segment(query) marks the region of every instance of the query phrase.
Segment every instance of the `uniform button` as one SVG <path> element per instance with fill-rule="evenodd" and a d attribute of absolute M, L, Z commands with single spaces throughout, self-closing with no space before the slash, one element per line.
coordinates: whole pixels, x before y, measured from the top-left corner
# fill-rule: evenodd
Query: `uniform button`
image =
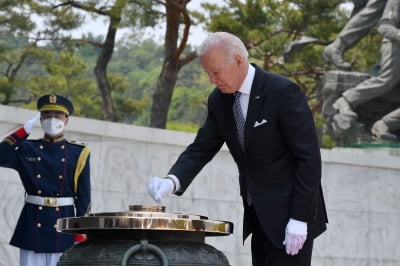
<path fill-rule="evenodd" d="M 41 227 L 41 223 L 37 223 L 37 227 L 40 228 Z"/>
<path fill-rule="evenodd" d="M 58 178 L 61 179 L 64 177 L 61 175 L 59 175 Z"/>
<path fill-rule="evenodd" d="M 61 149 L 65 149 L 65 145 L 61 145 Z"/>
<path fill-rule="evenodd" d="M 60 209 L 61 208 L 57 207 L 56 206 L 55 211 L 59 211 Z"/>
<path fill-rule="evenodd" d="M 39 206 L 38 209 L 41 210 L 44 208 L 41 206 Z"/>
<path fill-rule="evenodd" d="M 39 148 L 42 149 L 45 147 L 42 145 L 40 145 Z"/>
<path fill-rule="evenodd" d="M 41 194 L 42 192 L 43 191 L 39 190 L 38 189 L 37 194 Z"/>
<path fill-rule="evenodd" d="M 59 197 L 61 195 L 58 193 L 56 193 L 56 196 Z"/>
<path fill-rule="evenodd" d="M 63 158 L 62 157 L 61 162 L 65 162 L 65 158 Z"/>
<path fill-rule="evenodd" d="M 57 229 L 57 224 L 56 225 L 55 223 L 54 228 Z"/>
<path fill-rule="evenodd" d="M 41 161 L 41 157 L 37 157 L 37 161 Z"/>
<path fill-rule="evenodd" d="M 40 179 L 42 177 L 41 174 L 37 174 L 37 178 Z"/>

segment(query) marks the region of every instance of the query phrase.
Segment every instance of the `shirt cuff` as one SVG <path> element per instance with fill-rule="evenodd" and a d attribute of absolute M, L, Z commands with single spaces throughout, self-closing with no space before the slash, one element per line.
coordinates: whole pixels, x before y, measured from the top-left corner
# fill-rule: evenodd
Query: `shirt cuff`
<path fill-rule="evenodd" d="M 13 133 L 14 134 L 19 138 L 21 139 L 24 138 L 30 134 L 24 129 L 26 128 L 22 127 L 20 128 Z"/>
<path fill-rule="evenodd" d="M 167 177 L 169 177 L 175 184 L 175 190 L 172 192 L 174 193 L 180 190 L 181 187 L 179 179 L 174 175 L 172 174 L 168 174 Z"/>

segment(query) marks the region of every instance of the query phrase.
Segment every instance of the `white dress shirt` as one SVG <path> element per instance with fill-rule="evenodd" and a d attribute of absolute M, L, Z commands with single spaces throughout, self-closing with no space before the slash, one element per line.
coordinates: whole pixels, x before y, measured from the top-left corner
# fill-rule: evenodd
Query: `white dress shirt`
<path fill-rule="evenodd" d="M 248 72 L 245 79 L 242 84 L 239 90 L 240 93 L 241 91 L 240 99 L 240 103 L 242 111 L 242 113 L 245 119 L 246 119 L 247 115 L 247 113 L 251 88 L 254 79 L 255 73 L 255 69 L 250 63 L 249 65 Z"/>

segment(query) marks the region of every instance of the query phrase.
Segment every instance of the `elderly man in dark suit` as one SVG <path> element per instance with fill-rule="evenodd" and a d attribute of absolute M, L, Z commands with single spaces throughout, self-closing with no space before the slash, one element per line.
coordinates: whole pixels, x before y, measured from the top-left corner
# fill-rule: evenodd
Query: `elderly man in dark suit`
<path fill-rule="evenodd" d="M 240 186 L 244 209 L 243 239 L 252 234 L 251 246 L 253 265 L 272 266 L 303 266 L 310 265 L 314 238 L 326 230 L 327 217 L 321 189 L 321 164 L 320 151 L 312 114 L 305 97 L 300 88 L 288 79 L 278 75 L 266 72 L 255 65 L 248 62 L 248 53 L 243 43 L 234 35 L 224 32 L 212 33 L 202 44 L 199 53 L 200 61 L 211 82 L 217 86 L 208 98 L 208 113 L 205 123 L 198 132 L 196 138 L 179 157 L 165 178 L 154 177 L 149 180 L 148 189 L 151 196 L 158 202 L 165 196 L 171 194 L 181 195 L 199 172 L 214 156 L 220 149 L 222 145 L 226 143 L 238 167 Z"/>

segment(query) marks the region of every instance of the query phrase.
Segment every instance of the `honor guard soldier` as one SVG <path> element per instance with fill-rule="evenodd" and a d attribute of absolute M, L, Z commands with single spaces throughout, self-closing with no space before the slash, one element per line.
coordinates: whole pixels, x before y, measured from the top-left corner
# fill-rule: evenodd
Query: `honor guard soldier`
<path fill-rule="evenodd" d="M 84 144 L 67 140 L 63 136 L 64 127 L 69 123 L 69 117 L 74 111 L 72 103 L 63 96 L 52 94 L 40 97 L 37 102 L 38 114 L 23 126 L 4 139 L 0 144 L 0 166 L 14 169 L 18 172 L 25 190 L 25 202 L 10 244 L 20 248 L 20 266 L 55 266 L 62 252 L 80 240 L 83 236 L 57 232 L 56 229 L 57 219 L 67 217 L 82 216 L 89 211 L 91 198 L 90 179 L 90 150 Z M 31 129 L 39 118 L 44 134 L 43 138 L 35 140 L 28 139 Z"/>

